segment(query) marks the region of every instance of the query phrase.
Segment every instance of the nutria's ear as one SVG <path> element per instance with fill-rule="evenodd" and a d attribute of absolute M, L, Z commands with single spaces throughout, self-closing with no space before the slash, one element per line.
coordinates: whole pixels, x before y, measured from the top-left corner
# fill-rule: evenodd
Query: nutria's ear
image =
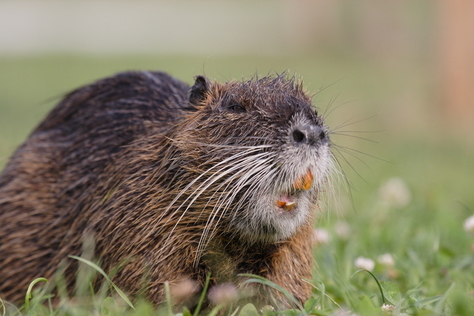
<path fill-rule="evenodd" d="M 211 84 L 209 80 L 206 77 L 202 76 L 196 76 L 194 85 L 191 88 L 189 98 L 190 103 L 193 104 L 198 105 L 205 98 Z"/>

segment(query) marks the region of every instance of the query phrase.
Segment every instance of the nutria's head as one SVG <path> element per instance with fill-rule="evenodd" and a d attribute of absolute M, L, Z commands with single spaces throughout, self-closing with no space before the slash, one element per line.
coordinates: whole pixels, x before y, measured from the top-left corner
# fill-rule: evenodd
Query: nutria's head
<path fill-rule="evenodd" d="M 215 233 L 225 231 L 246 242 L 273 242 L 289 238 L 305 223 L 309 220 L 316 207 L 318 194 L 327 175 L 331 160 L 327 128 L 299 84 L 293 79 L 287 79 L 283 76 L 261 78 L 248 81 L 219 84 L 208 81 L 205 77 L 198 76 L 189 94 L 190 112 L 178 129 L 179 133 L 173 136 L 173 140 L 181 150 L 181 157 L 187 161 L 185 178 L 179 179 L 180 195 L 188 198 L 181 205 L 201 208 L 205 221 L 204 241 Z"/>

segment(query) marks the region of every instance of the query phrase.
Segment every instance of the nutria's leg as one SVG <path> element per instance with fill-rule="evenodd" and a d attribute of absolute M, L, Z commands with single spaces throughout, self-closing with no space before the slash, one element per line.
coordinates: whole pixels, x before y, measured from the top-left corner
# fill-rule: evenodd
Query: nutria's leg
<path fill-rule="evenodd" d="M 289 240 L 276 243 L 256 250 L 248 251 L 247 257 L 239 264 L 237 273 L 246 273 L 255 274 L 263 277 L 282 287 L 295 297 L 300 303 L 304 303 L 311 295 L 311 285 L 305 281 L 312 279 L 312 271 L 313 259 L 311 247 L 313 230 L 312 225 L 308 224 L 300 228 L 299 232 Z M 266 305 L 271 305 L 278 309 L 284 309 L 296 307 L 279 292 L 268 286 L 252 283 L 243 287 L 252 291 L 254 295 L 253 302 L 259 307 Z M 239 281 L 240 285 L 249 278 L 242 278 Z M 249 262 L 254 263 L 249 266 Z"/>
<path fill-rule="evenodd" d="M 281 286 L 290 292 L 299 302 L 303 303 L 311 296 L 311 286 L 305 280 L 312 280 L 312 274 L 313 257 L 311 248 L 312 242 L 313 229 L 311 225 L 304 225 L 299 232 L 288 241 L 281 244 L 269 259 L 269 268 L 264 270 L 260 275 Z M 275 299 L 280 303 L 285 301 L 280 293 L 273 292 L 272 296 L 276 295 Z"/>
<path fill-rule="evenodd" d="M 202 259 L 204 264 L 211 273 L 213 283 L 232 282 L 242 288 L 243 293 L 252 295 L 251 301 L 259 307 L 270 304 L 278 308 L 292 308 L 290 304 L 283 295 L 267 286 L 255 284 L 241 285 L 249 278 L 236 276 L 240 274 L 253 274 L 261 276 L 279 285 L 291 293 L 299 302 L 304 303 L 311 294 L 311 286 L 304 280 L 312 280 L 312 272 L 313 258 L 311 249 L 313 230 L 312 225 L 308 223 L 301 228 L 297 234 L 288 240 L 268 245 L 255 245 L 247 247 L 242 247 L 241 243 L 235 241 L 231 242 L 227 238 L 213 240 L 210 244 L 207 253 Z M 247 293 L 245 288 L 252 292 Z"/>

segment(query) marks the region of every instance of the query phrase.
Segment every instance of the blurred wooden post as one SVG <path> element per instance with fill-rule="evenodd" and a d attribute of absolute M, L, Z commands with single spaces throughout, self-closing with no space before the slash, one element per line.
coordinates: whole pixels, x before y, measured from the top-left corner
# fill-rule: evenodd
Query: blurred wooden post
<path fill-rule="evenodd" d="M 470 0 L 439 0 L 440 26 L 439 42 L 440 56 L 440 71 L 441 77 L 439 82 L 440 86 L 441 100 L 444 110 L 444 115 L 450 118 L 452 122 L 463 124 L 472 124 L 474 127 L 474 1 Z"/>

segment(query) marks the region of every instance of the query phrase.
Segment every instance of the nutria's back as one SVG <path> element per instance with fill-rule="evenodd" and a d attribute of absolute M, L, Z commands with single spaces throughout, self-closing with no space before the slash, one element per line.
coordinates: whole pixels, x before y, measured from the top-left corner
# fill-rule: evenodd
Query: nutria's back
<path fill-rule="evenodd" d="M 51 278 L 68 255 L 80 255 L 83 238 L 92 235 L 96 244 L 95 253 L 106 272 L 126 262 L 116 280 L 130 295 L 144 293 L 157 304 L 163 299 L 163 283 L 189 279 L 202 283 L 210 271 L 214 282 L 233 282 L 239 286 L 243 280 L 236 274 L 251 273 L 262 275 L 285 287 L 301 301 L 308 297 L 311 288 L 302 280 L 311 277 L 311 254 L 312 212 L 316 208 L 318 195 L 330 165 L 327 130 L 299 85 L 281 76 L 218 84 L 199 76 L 191 89 L 185 84 L 161 72 L 127 72 L 95 83 L 70 93 L 45 119 L 15 153 L 0 176 L 0 297 L 15 301 L 23 296 L 30 281 L 39 276 Z M 74 265 L 70 264 L 65 276 L 70 283 L 74 278 Z"/>
<path fill-rule="evenodd" d="M 28 140 L 16 151 L 0 177 L 0 290 L 9 297 L 9 293 L 15 293 L 14 298 L 24 296 L 24 288 L 34 277 L 52 274 L 57 267 L 49 263 L 53 261 L 59 262 L 62 258 L 56 258 L 58 250 L 66 244 L 68 228 L 86 205 L 93 199 L 92 192 L 105 168 L 110 162 L 120 156 L 126 145 L 144 134 L 165 131 L 174 121 L 179 120 L 189 86 L 163 73 L 155 72 L 130 72 L 108 78 L 72 92 L 60 103 L 33 132 Z"/>

